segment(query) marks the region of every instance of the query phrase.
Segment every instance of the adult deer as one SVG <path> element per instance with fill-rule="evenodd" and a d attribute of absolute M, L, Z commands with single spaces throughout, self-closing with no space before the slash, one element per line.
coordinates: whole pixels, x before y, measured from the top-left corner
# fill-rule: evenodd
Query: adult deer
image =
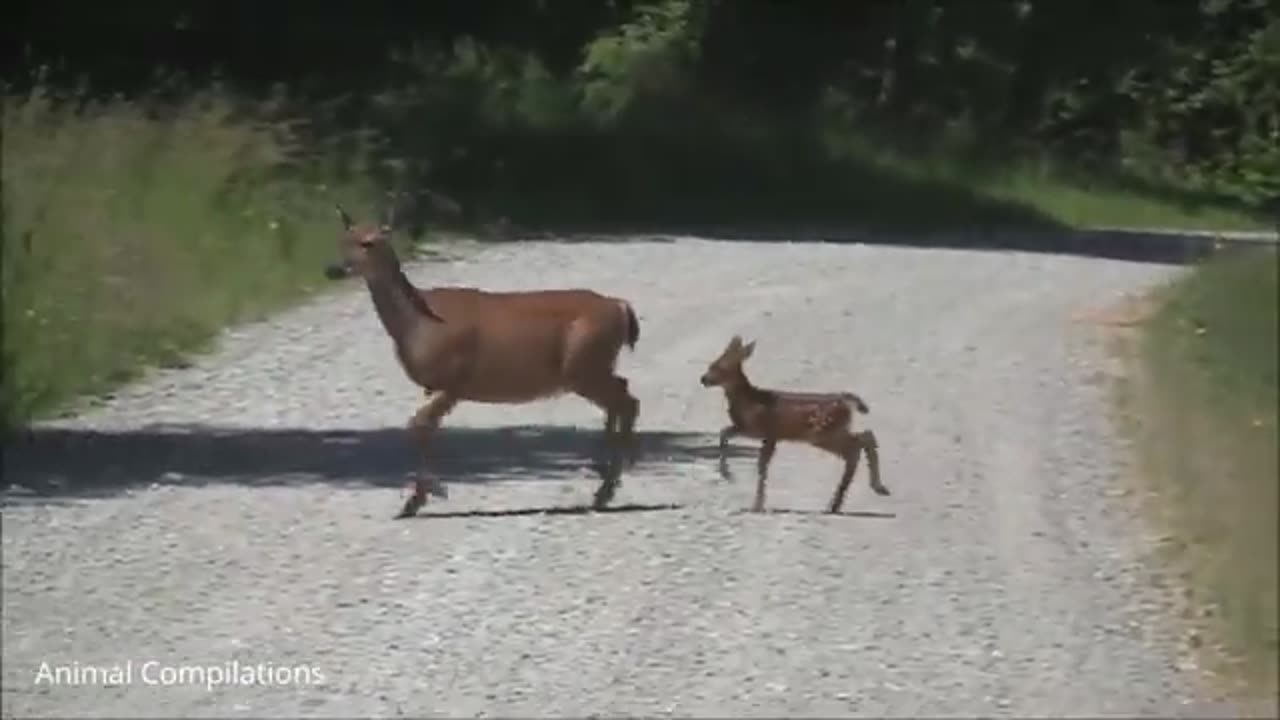
<path fill-rule="evenodd" d="M 863 450 L 867 453 L 871 487 L 878 495 L 890 495 L 889 490 L 881 483 L 877 440 L 870 430 L 852 432 L 853 410 L 866 414 L 870 409 L 857 394 L 845 392 L 804 393 L 765 389 L 753 385 L 741 367 L 754 351 L 756 342 L 744 343 L 736 334 L 717 358 L 710 363 L 700 380 L 704 387 L 721 386 L 726 397 L 731 424 L 721 429 L 719 443 L 720 473 L 727 477 L 726 449 L 729 440 L 737 434 L 762 441 L 757 462 L 757 484 L 752 513 L 764 510 L 768 469 L 779 441 L 802 442 L 826 451 L 842 459 L 846 466 L 828 508 L 829 513 L 839 513 Z"/>
<path fill-rule="evenodd" d="M 580 288 L 516 292 L 491 292 L 469 287 L 415 288 L 406 277 L 391 242 L 391 217 L 378 226 L 356 225 L 340 206 L 336 207 L 344 228 L 339 241 L 340 261 L 326 268 L 326 275 L 333 280 L 358 273 L 366 282 L 377 315 L 393 343 L 399 363 L 409 378 L 425 390 L 427 401 L 409 421 L 409 429 L 420 445 L 425 459 L 431 436 L 449 412 L 461 401 L 516 404 L 574 392 L 606 412 L 605 439 L 612 452 L 593 505 L 599 510 L 609 503 L 620 483 L 625 444 L 627 465 L 635 462 L 634 428 L 640 402 L 629 393 L 627 380 L 615 373 L 616 360 L 624 344 L 633 349 L 639 337 L 639 323 L 629 302 Z M 413 483 L 413 492 L 396 518 L 413 516 L 427 501 L 428 494 L 447 497 L 440 481 L 427 482 L 425 466 Z"/>

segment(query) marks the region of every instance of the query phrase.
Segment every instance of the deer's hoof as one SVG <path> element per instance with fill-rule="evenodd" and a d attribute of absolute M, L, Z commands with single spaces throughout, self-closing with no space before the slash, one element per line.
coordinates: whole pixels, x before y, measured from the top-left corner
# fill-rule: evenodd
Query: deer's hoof
<path fill-rule="evenodd" d="M 597 492 L 593 500 L 593 509 L 598 511 L 606 508 L 612 500 L 615 493 L 616 487 L 603 488 Z"/>
<path fill-rule="evenodd" d="M 415 516 L 424 503 L 422 500 L 415 498 L 406 502 L 402 509 L 393 519 L 403 519 Z"/>
<path fill-rule="evenodd" d="M 873 491 L 877 494 L 881 496 L 888 496 L 891 494 L 889 490 L 885 486 L 881 485 L 877 485 L 872 487 Z"/>

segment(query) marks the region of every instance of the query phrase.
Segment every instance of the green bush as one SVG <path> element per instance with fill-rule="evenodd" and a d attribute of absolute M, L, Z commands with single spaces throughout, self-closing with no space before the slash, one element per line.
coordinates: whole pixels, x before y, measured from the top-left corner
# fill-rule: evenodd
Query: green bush
<path fill-rule="evenodd" d="M 354 210 L 363 210 L 374 196 L 359 173 L 344 182 L 323 161 L 299 161 L 288 124 L 252 117 L 231 96 L 211 89 L 174 107 L 124 100 L 54 99 L 39 89 L 25 97 L 4 97 L 3 420 L 10 424 L 45 414 L 75 396 L 107 390 L 150 364 L 180 363 L 185 353 L 207 341 L 226 323 L 260 316 L 320 284 L 322 264 L 334 254 L 337 228 L 332 203 L 336 197 Z"/>

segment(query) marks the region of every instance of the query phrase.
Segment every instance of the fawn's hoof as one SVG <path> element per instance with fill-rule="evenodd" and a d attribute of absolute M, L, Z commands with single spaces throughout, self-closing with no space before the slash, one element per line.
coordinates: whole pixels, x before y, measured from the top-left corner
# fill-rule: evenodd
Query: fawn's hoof
<path fill-rule="evenodd" d="M 875 485 L 871 487 L 875 493 L 881 496 L 888 496 L 891 494 L 889 490 L 885 486 L 881 485 Z"/>

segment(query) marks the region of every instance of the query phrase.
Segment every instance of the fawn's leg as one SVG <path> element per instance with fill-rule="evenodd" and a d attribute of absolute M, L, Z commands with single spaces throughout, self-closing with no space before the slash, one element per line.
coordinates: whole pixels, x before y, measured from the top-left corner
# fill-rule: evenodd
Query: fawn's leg
<path fill-rule="evenodd" d="M 765 502 L 768 467 L 774 455 L 776 448 L 776 440 L 766 438 L 762 443 L 759 454 L 757 466 L 758 470 L 757 486 L 754 501 L 751 511 L 758 513 L 763 511 Z"/>
<path fill-rule="evenodd" d="M 857 433 L 862 448 L 866 451 L 870 476 L 870 486 L 875 493 L 882 496 L 889 496 L 890 492 L 881 481 L 877 439 L 872 431 L 868 429 Z"/>
<path fill-rule="evenodd" d="M 638 400 L 629 394 L 626 380 L 615 375 L 605 379 L 587 383 L 575 389 L 576 393 L 606 412 L 606 439 L 612 450 L 610 461 L 604 473 L 602 483 L 596 493 L 593 505 L 598 509 L 605 507 L 611 500 L 620 484 L 622 444 L 629 445 L 630 459 L 634 461 L 634 424 L 638 414 Z M 618 432 L 611 432 L 616 425 Z"/>
<path fill-rule="evenodd" d="M 410 432 L 420 445 L 423 456 L 423 466 L 413 484 L 413 492 L 396 518 L 412 517 L 426 502 L 429 491 L 444 498 L 446 492 L 437 478 L 429 482 L 426 476 L 425 458 L 431 437 L 444 418 L 457 404 L 457 398 L 448 392 L 439 391 L 433 394 L 428 394 L 427 401 L 409 421 Z"/>
<path fill-rule="evenodd" d="M 820 438 L 813 444 L 845 460 L 845 467 L 839 483 L 828 507 L 828 512 L 834 514 L 840 511 L 863 451 L 867 454 L 872 489 L 879 495 L 888 495 L 889 492 L 880 481 L 878 456 L 875 435 L 869 430 L 859 432 L 835 435 Z"/>
<path fill-rule="evenodd" d="M 721 477 L 725 480 L 731 479 L 727 462 L 727 451 L 729 441 L 738 434 L 737 428 L 733 425 L 723 427 L 719 434 L 719 470 Z"/>
<path fill-rule="evenodd" d="M 831 453 L 843 459 L 845 463 L 842 475 L 826 511 L 832 514 L 838 513 L 843 505 L 844 499 L 858 465 L 862 451 L 861 443 L 856 435 L 842 432 L 838 434 L 832 434 L 818 438 L 814 443 L 818 447 Z"/>

